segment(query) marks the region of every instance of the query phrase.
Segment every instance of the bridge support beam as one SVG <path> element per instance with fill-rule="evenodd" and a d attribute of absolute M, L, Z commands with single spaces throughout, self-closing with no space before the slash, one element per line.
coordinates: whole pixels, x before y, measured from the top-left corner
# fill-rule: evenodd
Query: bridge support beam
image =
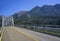
<path fill-rule="evenodd" d="M 2 19 L 2 27 L 9 26 L 14 26 L 14 21 L 12 16 L 6 17 L 8 16 L 3 16 Z"/>

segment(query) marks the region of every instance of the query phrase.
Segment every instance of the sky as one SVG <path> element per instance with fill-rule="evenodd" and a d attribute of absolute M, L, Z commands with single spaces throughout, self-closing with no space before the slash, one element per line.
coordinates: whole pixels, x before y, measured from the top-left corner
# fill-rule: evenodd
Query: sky
<path fill-rule="evenodd" d="M 32 8 L 36 6 L 40 6 L 40 7 L 44 5 L 51 5 L 60 4 L 60 0 L 0 0 L 0 15 L 4 15 L 7 16 L 12 15 L 17 12 L 22 11 L 28 11 L 32 9 Z"/>

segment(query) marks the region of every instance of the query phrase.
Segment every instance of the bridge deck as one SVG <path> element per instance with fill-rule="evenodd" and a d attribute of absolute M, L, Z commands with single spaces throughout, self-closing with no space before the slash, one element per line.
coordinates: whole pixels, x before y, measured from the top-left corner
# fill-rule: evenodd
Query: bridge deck
<path fill-rule="evenodd" d="M 21 28 L 15 27 L 6 27 L 2 28 L 2 33 L 3 31 L 2 36 L 2 41 L 60 41 L 60 38 L 58 37 L 53 36 L 45 34 L 32 31 Z"/>
<path fill-rule="evenodd" d="M 26 36 L 21 33 L 18 32 L 18 31 L 11 27 L 5 27 L 4 29 L 3 27 L 3 32 L 1 33 L 3 33 L 2 37 L 2 41 L 36 41 L 34 40 L 33 39 Z"/>

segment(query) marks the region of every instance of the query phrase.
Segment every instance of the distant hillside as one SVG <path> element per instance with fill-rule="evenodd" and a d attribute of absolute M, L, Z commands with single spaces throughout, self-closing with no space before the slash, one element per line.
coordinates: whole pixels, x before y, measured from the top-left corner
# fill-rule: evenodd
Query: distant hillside
<path fill-rule="evenodd" d="M 37 6 L 32 9 L 33 10 L 28 11 L 27 16 L 29 13 L 32 17 L 45 16 L 60 16 L 60 4 L 55 4 L 57 5 L 45 5 L 41 7 Z M 21 14 L 25 15 L 26 13 L 26 11 L 21 11 L 23 12 L 18 12 L 17 15 L 18 17 L 22 15 Z"/>
<path fill-rule="evenodd" d="M 24 25 L 24 23 L 27 24 L 32 22 L 34 24 L 47 25 L 47 24 L 54 25 L 60 25 L 60 4 L 55 4 L 57 5 L 45 5 L 41 7 L 37 6 L 32 9 L 33 10 L 27 11 L 18 12 L 13 15 L 16 21 L 18 21 L 18 23 L 23 23 Z M 27 22 L 28 23 L 26 23 L 26 22 Z"/>
<path fill-rule="evenodd" d="M 28 11 L 21 11 L 19 12 L 18 12 L 13 15 L 15 18 L 19 18 L 20 17 Z"/>

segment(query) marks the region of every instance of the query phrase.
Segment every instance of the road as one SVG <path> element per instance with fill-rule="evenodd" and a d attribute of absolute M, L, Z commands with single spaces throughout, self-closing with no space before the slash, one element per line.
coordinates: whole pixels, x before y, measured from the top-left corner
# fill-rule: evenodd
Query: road
<path fill-rule="evenodd" d="M 2 30 L 3 34 L 2 32 L 2 41 L 60 41 L 60 38 L 58 37 L 53 36 L 46 34 L 36 32 L 25 29 L 17 27 L 4 27 Z"/>
<path fill-rule="evenodd" d="M 0 41 L 34 41 L 34 40 L 26 36 L 21 33 L 18 32 L 18 31 L 11 27 L 4 27 L 2 33 L 2 40 Z"/>
<path fill-rule="evenodd" d="M 36 38 L 40 41 L 60 41 L 60 38 L 55 36 L 52 36 L 47 34 L 39 33 L 34 31 L 28 30 L 21 28 L 17 27 L 19 28 L 15 27 L 17 29 L 27 33 Z"/>

